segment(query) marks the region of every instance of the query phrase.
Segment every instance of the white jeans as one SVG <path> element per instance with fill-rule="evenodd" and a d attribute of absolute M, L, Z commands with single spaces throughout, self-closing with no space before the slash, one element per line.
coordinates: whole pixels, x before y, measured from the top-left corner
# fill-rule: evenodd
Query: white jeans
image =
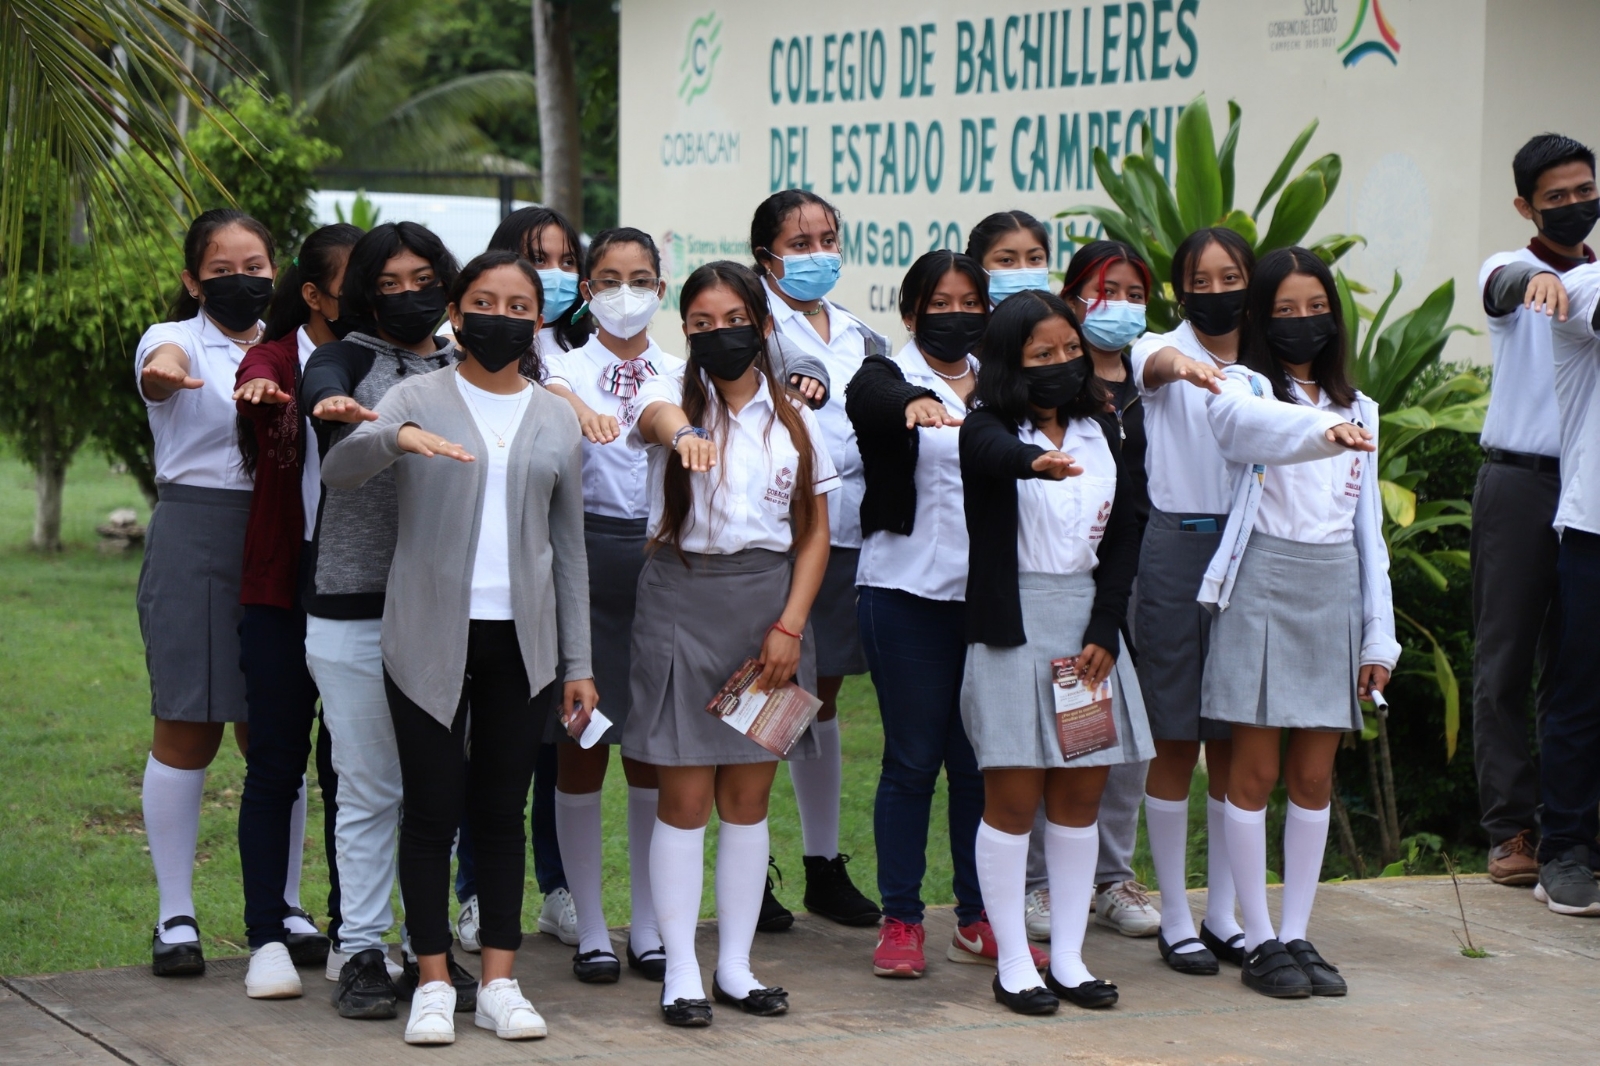
<path fill-rule="evenodd" d="M 310 616 L 307 620 L 306 650 L 308 666 L 321 695 L 324 722 L 332 740 L 332 760 L 339 784 L 335 839 L 342 903 L 340 949 L 347 957 L 365 949 L 383 947 L 382 939 L 395 921 L 390 901 L 396 873 L 397 834 L 402 793 L 402 781 L 394 731 L 384 688 L 379 619 L 337 620 Z"/>

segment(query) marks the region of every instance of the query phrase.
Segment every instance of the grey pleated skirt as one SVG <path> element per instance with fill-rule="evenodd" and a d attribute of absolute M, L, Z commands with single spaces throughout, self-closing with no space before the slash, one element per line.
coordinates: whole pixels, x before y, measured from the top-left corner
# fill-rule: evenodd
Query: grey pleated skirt
<path fill-rule="evenodd" d="M 856 579 L 860 550 L 832 546 L 830 550 L 829 561 L 811 613 L 811 623 L 817 634 L 816 658 L 818 675 L 824 677 L 838 677 L 866 673 L 868 668 L 860 638 L 856 607 L 857 595 Z"/>
<path fill-rule="evenodd" d="M 1202 690 L 1202 714 L 1213 721 L 1263 727 L 1336 730 L 1360 729 L 1361 717 L 1356 691 L 1363 627 L 1359 556 L 1353 540 L 1337 544 L 1309 544 L 1252 532 L 1240 563 L 1229 607 L 1214 619 Z"/>
<path fill-rule="evenodd" d="M 961 716 L 981 769 L 1090 767 L 1144 761 L 1155 754 L 1138 685 L 1132 670 L 1117 669 L 1112 678 L 1118 744 L 1068 762 L 1063 760 L 1056 730 L 1051 660 L 1079 653 L 1094 601 L 1095 585 L 1092 574 L 1069 575 L 1021 573 L 1018 585 L 1027 644 L 1014 647 L 969 644 L 961 692 Z"/>
<path fill-rule="evenodd" d="M 639 578 L 631 650 L 631 708 L 622 739 L 623 754 L 644 763 L 668 766 L 723 765 L 776 761 L 772 754 L 704 709 L 730 675 L 748 658 L 758 656 L 769 627 L 780 615 L 788 598 L 792 565 L 785 554 L 755 548 L 731 555 L 688 555 L 687 567 L 671 549 L 660 549 L 647 558 Z M 817 690 L 813 627 L 807 623 L 796 682 L 809 693 Z M 789 755 L 790 760 L 815 758 L 820 751 L 813 732 L 807 729 Z"/>
<path fill-rule="evenodd" d="M 1195 600 L 1208 564 L 1219 546 L 1227 516 L 1168 513 L 1152 508 L 1142 543 L 1134 609 L 1134 628 L 1139 651 L 1137 669 L 1152 738 L 1159 740 L 1192 741 L 1229 738 L 1232 726 L 1201 717 L 1201 686 L 1213 615 Z M 1183 531 L 1182 520 L 1211 518 L 1217 522 L 1216 533 Z"/>
<path fill-rule="evenodd" d="M 240 595 L 244 543 L 252 492 L 163 484 L 148 526 L 144 556 L 136 592 L 136 606 L 150 680 L 152 714 L 162 720 L 192 722 L 242 722 L 248 719 L 238 628 L 243 616 Z"/>
<path fill-rule="evenodd" d="M 639 577 L 645 562 L 647 519 L 627 519 L 588 513 L 583 517 L 589 577 L 591 663 L 600 700 L 599 708 L 613 724 L 600 741 L 611 746 L 620 743 L 631 705 L 631 644 Z M 561 724 L 559 700 L 555 700 L 546 725 L 544 741 L 575 743 Z"/>

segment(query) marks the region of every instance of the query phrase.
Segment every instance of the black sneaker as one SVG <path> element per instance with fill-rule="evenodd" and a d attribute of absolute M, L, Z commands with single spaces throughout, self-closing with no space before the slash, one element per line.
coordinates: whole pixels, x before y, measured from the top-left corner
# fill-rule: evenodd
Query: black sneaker
<path fill-rule="evenodd" d="M 1534 889 L 1534 897 L 1555 913 L 1572 916 L 1600 916 L 1600 890 L 1591 867 L 1589 849 L 1583 845 L 1576 845 L 1563 852 L 1556 858 L 1541 864 L 1538 882 Z"/>
<path fill-rule="evenodd" d="M 330 950 L 330 937 L 319 932 L 308 933 L 289 932 L 286 936 L 286 946 L 292 961 L 297 966 L 321 966 L 325 964 Z M 299 908 L 292 908 L 288 916 L 301 918 L 315 926 L 314 921 L 307 912 Z"/>
<path fill-rule="evenodd" d="M 446 961 L 451 983 L 456 993 L 455 1013 L 472 1012 L 476 1007 L 476 992 L 480 981 L 455 960 L 452 952 L 446 952 Z M 413 957 L 403 957 L 403 971 L 401 977 L 394 981 L 397 999 L 410 1002 L 420 982 L 420 969 L 418 961 Z"/>
<path fill-rule="evenodd" d="M 1241 972 L 1242 984 L 1264 995 L 1275 998 L 1304 998 L 1312 995 L 1312 983 L 1282 942 L 1274 938 L 1265 941 L 1247 953 Z"/>
<path fill-rule="evenodd" d="M 758 922 L 756 927 L 759 932 L 777 932 L 787 930 L 793 925 L 794 919 L 792 912 L 782 905 L 775 897 L 773 879 L 769 875 L 767 879 Z M 775 864 L 775 860 L 769 856 L 769 866 L 777 875 L 779 884 L 782 884 L 782 874 Z"/>
<path fill-rule="evenodd" d="M 351 1019 L 380 1020 L 396 1018 L 398 993 L 394 981 L 390 978 L 386 965 L 386 954 L 382 948 L 369 948 L 357 953 L 345 961 L 332 1000 L 341 1017 Z"/>
<path fill-rule="evenodd" d="M 803 898 L 805 907 L 809 912 L 846 926 L 876 926 L 882 918 L 881 908 L 857 889 L 849 875 L 846 867 L 850 860 L 850 855 L 841 853 L 830 859 L 817 856 L 803 856 L 806 878 L 806 890 Z"/>
<path fill-rule="evenodd" d="M 205 964 L 197 922 L 192 916 L 182 915 L 169 919 L 155 928 L 152 940 L 152 973 L 157 976 L 186 976 L 204 974 Z M 161 932 L 179 926 L 185 926 L 195 929 L 196 940 L 171 944 L 165 943 L 160 939 Z"/>
<path fill-rule="evenodd" d="M 1337 968 L 1323 959 L 1311 943 L 1303 939 L 1287 942 L 1286 949 L 1310 982 L 1310 991 L 1312 996 L 1343 996 L 1347 994 L 1347 984 Z"/>

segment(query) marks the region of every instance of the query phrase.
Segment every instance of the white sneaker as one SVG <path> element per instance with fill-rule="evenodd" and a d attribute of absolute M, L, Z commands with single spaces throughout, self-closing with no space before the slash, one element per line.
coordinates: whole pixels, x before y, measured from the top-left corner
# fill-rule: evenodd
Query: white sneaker
<path fill-rule="evenodd" d="M 263 999 L 297 998 L 303 994 L 302 984 L 285 944 L 277 942 L 272 942 L 252 951 L 245 981 L 247 994 L 250 998 Z"/>
<path fill-rule="evenodd" d="M 331 947 L 325 964 L 324 977 L 328 982 L 338 982 L 347 957 L 336 945 Z M 392 981 L 400 978 L 404 971 L 402 966 L 391 958 L 386 956 L 385 960 L 386 968 Z"/>
<path fill-rule="evenodd" d="M 417 1045 L 453 1044 L 455 1037 L 453 1014 L 455 1009 L 456 991 L 448 981 L 434 981 L 420 986 L 414 993 L 404 1035 L 405 1043 Z"/>
<path fill-rule="evenodd" d="M 500 1039 L 515 1040 L 544 1038 L 547 1034 L 546 1023 L 527 999 L 522 996 L 517 980 L 501 978 L 479 986 L 477 994 L 474 1022 L 477 1027 L 494 1030 Z"/>
<path fill-rule="evenodd" d="M 1106 891 L 1097 893 L 1094 902 L 1097 924 L 1112 928 L 1126 936 L 1141 937 L 1156 935 L 1160 928 L 1160 913 L 1148 894 L 1148 889 L 1137 881 L 1130 880 L 1112 883 Z"/>
<path fill-rule="evenodd" d="M 552 935 L 568 946 L 576 946 L 580 943 L 577 915 L 573 898 L 567 888 L 559 888 L 545 896 L 538 922 L 538 928 L 541 933 Z"/>
<path fill-rule="evenodd" d="M 1025 899 L 1025 913 L 1026 935 L 1031 940 L 1039 942 L 1048 942 L 1051 935 L 1051 901 L 1048 887 L 1027 892 Z"/>
<path fill-rule="evenodd" d="M 458 939 L 463 950 L 469 953 L 481 953 L 481 943 L 479 937 L 479 920 L 478 897 L 474 894 L 463 903 L 456 922 L 456 928 Z"/>

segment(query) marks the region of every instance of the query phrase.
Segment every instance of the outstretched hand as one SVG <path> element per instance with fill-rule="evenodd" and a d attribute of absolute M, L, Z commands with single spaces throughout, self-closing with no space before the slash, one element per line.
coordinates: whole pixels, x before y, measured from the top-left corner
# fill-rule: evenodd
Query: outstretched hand
<path fill-rule="evenodd" d="M 1376 450 L 1372 442 L 1373 436 L 1370 430 L 1351 423 L 1342 423 L 1329 429 L 1325 435 L 1327 440 L 1350 450 L 1372 452 Z"/>
<path fill-rule="evenodd" d="M 407 424 L 400 429 L 396 442 L 402 450 L 430 458 L 436 455 L 440 455 L 463 462 L 475 462 L 475 457 L 466 451 L 462 445 L 449 441 L 414 424 Z"/>
<path fill-rule="evenodd" d="M 203 387 L 203 380 L 189 375 L 186 368 L 158 361 L 152 361 L 144 366 L 141 371 L 141 384 L 147 388 L 154 386 L 154 391 L 168 394 L 181 389 L 197 389 Z"/>
<path fill-rule="evenodd" d="M 952 416 L 942 402 L 931 397 L 923 396 L 906 403 L 906 429 L 912 429 L 917 427 L 934 428 L 945 426 L 961 426 L 962 419 Z"/>
<path fill-rule="evenodd" d="M 233 398 L 236 402 L 242 401 L 257 405 L 261 404 L 280 405 L 289 403 L 292 397 L 282 390 L 274 380 L 269 378 L 253 378 L 245 382 L 234 391 Z"/>
<path fill-rule="evenodd" d="M 1035 459 L 1031 465 L 1034 471 L 1054 480 L 1059 480 L 1083 474 L 1083 469 L 1072 456 L 1055 450 L 1046 452 Z"/>
<path fill-rule="evenodd" d="M 1226 379 L 1225 371 L 1213 364 L 1178 355 L 1171 364 L 1171 370 L 1177 381 L 1182 381 L 1220 395 L 1222 382 Z"/>
<path fill-rule="evenodd" d="M 358 423 L 364 421 L 375 421 L 379 417 L 377 413 L 366 408 L 353 398 L 345 396 L 333 396 L 319 401 L 312 410 L 312 416 L 320 420 L 347 423 Z"/>
<path fill-rule="evenodd" d="M 1566 322 L 1569 308 L 1569 297 L 1564 285 L 1558 276 L 1553 273 L 1541 272 L 1530 279 L 1525 290 L 1523 305 L 1530 310 L 1543 312 L 1547 317 L 1553 316 L 1557 321 Z"/>

